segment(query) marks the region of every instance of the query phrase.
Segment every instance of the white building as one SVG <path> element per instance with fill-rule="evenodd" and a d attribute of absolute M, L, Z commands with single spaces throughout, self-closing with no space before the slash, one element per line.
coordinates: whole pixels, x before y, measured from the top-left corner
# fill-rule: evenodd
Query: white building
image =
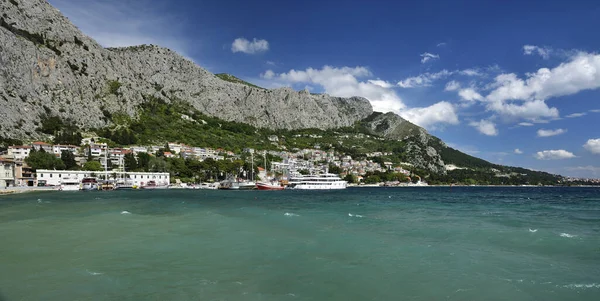
<path fill-rule="evenodd" d="M 30 146 L 9 146 L 8 149 L 7 155 L 13 158 L 17 161 L 22 161 L 29 155 L 31 148 Z"/>
<path fill-rule="evenodd" d="M 10 186 L 15 186 L 15 180 L 14 167 L 15 165 L 13 161 L 1 158 L 0 159 L 0 189 L 3 189 Z"/>
<path fill-rule="evenodd" d="M 44 183 L 49 186 L 55 186 L 60 185 L 61 179 L 65 177 L 70 178 L 76 178 L 80 181 L 87 177 L 91 177 L 104 178 L 104 172 L 84 171 L 62 170 L 37 170 L 36 175 L 36 183 Z M 122 176 L 133 182 L 133 185 L 142 186 L 146 184 L 150 181 L 155 181 L 157 185 L 166 185 L 170 184 L 170 177 L 169 173 L 151 172 L 126 172 L 123 176 L 119 173 L 108 172 L 108 179 L 118 179 Z"/>
<path fill-rule="evenodd" d="M 52 145 L 53 153 L 57 155 L 61 155 L 62 153 L 62 151 L 67 151 L 77 155 L 79 147 L 72 145 Z"/>

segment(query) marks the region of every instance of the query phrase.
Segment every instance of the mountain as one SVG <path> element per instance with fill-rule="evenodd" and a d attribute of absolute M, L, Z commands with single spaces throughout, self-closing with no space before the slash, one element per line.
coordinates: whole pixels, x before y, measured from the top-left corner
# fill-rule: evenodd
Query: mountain
<path fill-rule="evenodd" d="M 288 137 L 285 147 L 325 145 L 359 156 L 365 152 L 385 149 L 394 153 L 390 161 L 407 163 L 424 173 L 443 176 L 446 181 L 470 176 L 483 177 L 516 174 L 515 169 L 498 166 L 447 147 L 443 142 L 426 131 L 395 114 L 374 112 L 368 100 L 361 97 L 345 98 L 294 90 L 290 88 L 265 89 L 239 79 L 229 74 L 213 74 L 171 50 L 153 45 L 144 45 L 121 48 L 104 48 L 91 38 L 85 35 L 57 10 L 44 0 L 1 0 L 0 23 L 0 139 L 6 143 L 21 139 L 49 139 L 48 134 L 56 135 L 66 128 L 79 131 L 93 131 L 122 144 L 137 141 L 146 143 L 170 141 L 238 147 L 242 142 L 246 145 L 269 145 L 266 135 L 276 134 Z M 301 131 L 322 133 L 323 140 L 291 139 Z M 460 169 L 447 171 L 447 164 L 455 164 Z M 345 135 L 349 140 L 344 143 L 340 137 Z M 535 174 L 518 170 L 522 174 Z"/>
<path fill-rule="evenodd" d="M 121 112 L 134 117 L 139 105 L 151 97 L 159 97 L 168 100 L 178 99 L 187 101 L 195 108 L 206 114 L 230 121 L 244 122 L 259 127 L 290 128 L 304 128 L 308 127 L 327 128 L 348 126 L 372 113 L 371 105 L 366 99 L 359 97 L 343 98 L 324 95 L 312 95 L 305 91 L 297 92 L 289 88 L 266 90 L 239 82 L 223 80 L 169 49 L 151 45 L 106 49 L 82 33 L 57 10 L 44 0 L 13 0 L 1 2 L 0 33 L 0 101 L 3 107 L 0 117 L 1 130 L 11 137 L 36 136 L 35 131 L 42 115 L 49 114 L 72 120 L 78 126 L 84 128 L 97 128 L 111 125 L 106 116 Z"/>

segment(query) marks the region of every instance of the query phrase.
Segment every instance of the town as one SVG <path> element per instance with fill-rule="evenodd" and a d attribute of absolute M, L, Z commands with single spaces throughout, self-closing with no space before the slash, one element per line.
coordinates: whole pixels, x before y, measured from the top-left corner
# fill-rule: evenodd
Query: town
<path fill-rule="evenodd" d="M 366 154 L 366 159 L 356 160 L 348 155 L 338 154 L 334 150 L 324 151 L 317 148 L 270 151 L 245 148 L 240 154 L 220 148 L 197 147 L 173 142 L 162 145 L 111 147 L 100 137 L 83 138 L 80 145 L 60 145 L 38 141 L 23 145 L 12 145 L 0 154 L 0 188 L 51 186 L 59 185 L 63 177 L 77 175 L 81 178 L 95 176 L 106 179 L 128 178 L 138 186 L 153 179 L 163 184 L 213 182 L 230 178 L 242 177 L 265 180 L 269 177 L 284 181 L 292 171 L 303 174 L 335 173 L 350 183 L 381 185 L 386 181 L 389 186 L 411 181 L 410 163 L 396 165 L 379 159 L 390 154 L 385 152 L 374 152 Z M 178 160 L 186 162 L 203 162 L 209 164 L 222 164 L 237 162 L 243 165 L 233 168 L 223 168 L 216 172 L 208 172 L 185 175 L 179 173 L 177 168 L 167 166 L 162 160 Z M 48 158 L 54 157 L 54 160 L 39 162 L 31 157 L 43 155 Z M 277 141 L 277 136 L 273 136 L 268 139 L 273 142 Z M 386 179 L 383 174 L 394 175 Z"/>

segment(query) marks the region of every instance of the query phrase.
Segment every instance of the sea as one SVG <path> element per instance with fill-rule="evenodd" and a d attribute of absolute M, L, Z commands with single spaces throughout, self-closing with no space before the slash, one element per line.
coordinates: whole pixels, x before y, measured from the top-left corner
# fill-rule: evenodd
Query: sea
<path fill-rule="evenodd" d="M 337 191 L 234 191 L 178 190 L 25 193 L 0 197 L 0 300 L 358 300 L 600 300 L 600 188 L 500 187 L 405 187 L 401 188 L 353 188 Z"/>

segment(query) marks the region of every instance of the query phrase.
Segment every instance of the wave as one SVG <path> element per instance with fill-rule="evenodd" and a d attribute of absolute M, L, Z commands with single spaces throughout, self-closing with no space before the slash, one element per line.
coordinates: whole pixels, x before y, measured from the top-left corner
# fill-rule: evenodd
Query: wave
<path fill-rule="evenodd" d="M 348 213 L 348 216 L 351 217 L 355 217 L 362 218 L 363 216 L 362 215 L 354 214 L 354 215 L 350 213 Z"/>
<path fill-rule="evenodd" d="M 130 214 L 132 214 L 128 211 L 122 211 L 121 214 L 125 215 Z"/>
<path fill-rule="evenodd" d="M 103 275 L 103 273 L 90 271 L 89 270 L 85 270 L 91 275 L 94 276 Z"/>
<path fill-rule="evenodd" d="M 596 283 L 591 283 L 593 284 L 573 284 L 563 285 L 562 287 L 566 288 L 577 289 L 581 289 L 581 288 L 585 289 L 592 288 L 596 288 L 600 289 L 600 284 Z"/>
<path fill-rule="evenodd" d="M 529 232 L 534 233 L 538 231 L 537 229 L 529 229 Z"/>
<path fill-rule="evenodd" d="M 561 233 L 560 236 L 562 237 L 569 238 L 573 238 L 577 236 L 578 235 L 574 235 L 566 233 Z"/>
<path fill-rule="evenodd" d="M 297 214 L 291 213 L 287 213 L 287 212 L 283 215 L 288 216 L 300 216 Z"/>

